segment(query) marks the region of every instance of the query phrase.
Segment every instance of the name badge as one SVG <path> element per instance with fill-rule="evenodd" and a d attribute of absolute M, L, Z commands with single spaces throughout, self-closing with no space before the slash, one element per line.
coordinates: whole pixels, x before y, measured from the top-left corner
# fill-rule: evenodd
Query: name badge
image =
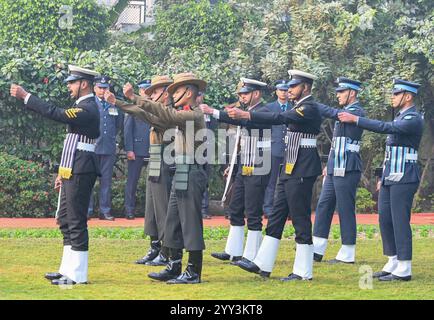
<path fill-rule="evenodd" d="M 107 110 L 109 111 L 109 115 L 116 116 L 118 116 L 118 110 L 115 108 L 111 107 Z"/>

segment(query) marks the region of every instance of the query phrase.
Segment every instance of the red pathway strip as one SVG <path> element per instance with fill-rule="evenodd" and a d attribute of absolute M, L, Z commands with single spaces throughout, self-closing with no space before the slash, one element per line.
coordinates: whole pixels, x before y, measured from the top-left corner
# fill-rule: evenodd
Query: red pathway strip
<path fill-rule="evenodd" d="M 0 228 L 10 228 L 14 229 L 25 228 L 53 228 L 57 227 L 54 218 L 0 218 Z M 114 221 L 106 221 L 93 218 L 88 223 L 88 227 L 143 227 L 144 223 L 144 218 L 137 218 L 133 220 L 128 220 L 124 218 L 118 218 Z M 418 213 L 412 215 L 411 222 L 414 225 L 434 225 L 434 213 Z M 357 223 L 361 225 L 378 225 L 378 214 L 357 214 Z M 214 227 L 223 226 L 229 226 L 229 220 L 228 220 L 221 216 L 216 216 L 211 219 L 204 219 L 204 226 L 210 226 Z M 337 225 L 339 221 L 338 217 L 335 213 L 332 223 Z M 314 221 L 314 215 L 312 215 L 312 221 Z M 262 222 L 266 225 L 266 219 Z"/>

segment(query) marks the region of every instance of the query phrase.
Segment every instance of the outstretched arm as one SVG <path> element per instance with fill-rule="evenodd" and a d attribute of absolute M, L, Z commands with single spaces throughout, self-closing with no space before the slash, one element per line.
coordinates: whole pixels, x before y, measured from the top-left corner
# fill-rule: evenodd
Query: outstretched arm
<path fill-rule="evenodd" d="M 322 104 L 318 103 L 318 107 L 322 118 L 327 118 L 331 119 L 338 120 L 338 113 L 342 111 L 341 109 L 333 108 L 327 105 Z"/>
<path fill-rule="evenodd" d="M 149 123 L 153 126 L 160 129 L 164 129 L 165 127 L 164 123 L 158 117 L 151 113 L 146 111 L 138 106 L 137 104 L 131 104 L 121 100 L 116 99 L 113 93 L 107 91 L 105 94 L 105 98 L 109 103 L 114 104 L 125 112 L 141 120 Z"/>
<path fill-rule="evenodd" d="M 222 122 L 234 125 L 241 126 L 251 129 L 270 129 L 270 123 L 260 123 L 251 121 L 249 117 L 234 117 L 230 115 L 237 111 L 245 112 L 235 107 L 229 108 L 225 111 L 219 110 L 212 108 L 205 104 L 200 105 L 203 112 L 211 115 L 220 122 Z M 268 112 L 262 112 L 265 113 L 270 113 Z"/>
<path fill-rule="evenodd" d="M 283 124 L 298 123 L 302 123 L 306 122 L 311 119 L 311 112 L 303 108 L 295 108 L 286 111 L 282 113 L 274 112 L 251 112 L 243 111 L 235 108 L 228 111 L 229 117 L 237 119 L 247 119 L 252 122 L 261 124 L 263 123 L 275 125 Z"/>
<path fill-rule="evenodd" d="M 95 116 L 88 111 L 87 109 L 79 107 L 66 109 L 55 106 L 31 94 L 26 91 L 20 86 L 13 84 L 12 83 L 10 91 L 11 96 L 23 101 L 27 108 L 36 112 L 47 118 L 51 119 L 58 122 L 69 124 L 78 124 L 85 125 L 91 121 L 95 120 Z"/>
<path fill-rule="evenodd" d="M 379 133 L 387 134 L 404 133 L 412 134 L 416 132 L 421 129 L 422 124 L 417 116 L 411 115 L 404 117 L 404 119 L 401 119 L 390 122 L 385 122 L 378 120 L 369 119 L 364 117 L 360 117 L 346 112 L 339 113 L 339 121 L 349 123 L 354 123 L 361 128 L 371 131 Z"/>

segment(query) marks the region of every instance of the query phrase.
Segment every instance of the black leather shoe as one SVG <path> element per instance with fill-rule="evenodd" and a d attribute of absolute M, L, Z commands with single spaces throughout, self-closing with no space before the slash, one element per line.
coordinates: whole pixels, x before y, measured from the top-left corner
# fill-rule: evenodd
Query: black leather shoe
<path fill-rule="evenodd" d="M 229 261 L 231 256 L 228 254 L 224 252 L 223 253 L 213 252 L 215 253 L 211 253 L 211 256 L 217 259 L 224 261 Z"/>
<path fill-rule="evenodd" d="M 145 265 L 150 266 L 166 266 L 169 261 L 169 259 L 168 258 L 163 256 L 160 251 L 158 256 L 153 260 L 151 261 L 147 261 L 145 264 Z"/>
<path fill-rule="evenodd" d="M 77 284 L 76 282 L 72 280 L 65 276 L 61 277 L 62 278 L 52 280 L 51 283 L 53 285 L 73 285 Z M 83 283 L 80 284 L 87 284 L 87 282 Z"/>
<path fill-rule="evenodd" d="M 336 259 L 331 259 L 333 260 L 329 260 L 328 263 L 331 264 L 354 264 L 354 262 L 347 262 Z"/>
<path fill-rule="evenodd" d="M 127 216 L 126 214 L 126 219 L 129 220 L 134 220 L 135 218 L 136 217 L 132 214 L 128 214 Z"/>
<path fill-rule="evenodd" d="M 165 283 L 170 284 L 197 284 L 201 282 L 200 275 L 200 274 L 195 271 L 193 266 L 189 263 L 185 271 L 176 278 L 170 280 Z"/>
<path fill-rule="evenodd" d="M 108 214 L 103 214 L 99 216 L 99 220 L 103 220 L 114 221 L 115 219 L 112 215 Z"/>
<path fill-rule="evenodd" d="M 323 255 L 315 253 L 314 254 L 314 261 L 317 262 L 321 262 L 323 257 Z"/>
<path fill-rule="evenodd" d="M 287 277 L 279 279 L 284 282 L 293 281 L 306 280 L 304 279 L 302 277 L 297 275 L 293 273 L 292 273 Z M 312 280 L 312 278 L 308 279 L 307 280 Z"/>
<path fill-rule="evenodd" d="M 255 263 L 246 259 L 244 261 L 243 259 L 239 261 L 237 265 L 242 269 L 249 272 L 259 274 L 261 270 L 260 269 Z"/>
<path fill-rule="evenodd" d="M 384 271 L 378 271 L 380 272 L 376 272 L 373 274 L 373 278 L 378 278 L 390 275 L 392 273 Z"/>
<path fill-rule="evenodd" d="M 270 272 L 262 271 L 254 262 L 250 261 L 247 259 L 243 259 L 239 261 L 238 261 L 237 265 L 242 269 L 246 271 L 258 274 L 262 277 L 265 278 L 269 278 L 271 274 Z"/>
<path fill-rule="evenodd" d="M 232 259 L 230 263 L 232 265 L 238 266 L 238 264 L 242 261 L 247 262 L 251 262 L 251 261 L 243 257 L 237 256 L 233 257 L 232 258 Z"/>
<path fill-rule="evenodd" d="M 391 274 L 381 277 L 378 278 L 379 281 L 410 281 L 411 279 L 411 275 L 409 276 L 402 277 Z"/>
<path fill-rule="evenodd" d="M 53 280 L 62 278 L 63 276 L 62 274 L 55 272 L 51 272 L 53 273 L 46 273 L 44 277 L 48 280 Z"/>
<path fill-rule="evenodd" d="M 149 273 L 148 276 L 149 278 L 160 281 L 169 281 L 169 280 L 177 278 L 181 273 L 182 266 L 181 261 L 177 262 L 169 261 L 169 263 L 167 264 L 165 269 L 157 273 L 155 272 Z"/>

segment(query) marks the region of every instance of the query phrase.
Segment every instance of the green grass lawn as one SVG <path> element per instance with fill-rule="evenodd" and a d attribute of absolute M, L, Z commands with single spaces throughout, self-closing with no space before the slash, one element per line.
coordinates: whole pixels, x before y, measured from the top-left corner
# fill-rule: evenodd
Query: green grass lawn
<path fill-rule="evenodd" d="M 294 241 L 285 239 L 281 243 L 278 259 L 271 279 L 265 281 L 256 275 L 248 273 L 236 267 L 210 257 L 211 251 L 220 251 L 224 248 L 225 240 L 206 240 L 207 248 L 204 254 L 203 283 L 198 285 L 183 285 L 173 286 L 153 281 L 147 277 L 147 273 L 161 269 L 163 267 L 148 267 L 132 263 L 144 254 L 148 247 L 148 239 L 128 239 L 90 238 L 89 280 L 92 284 L 61 288 L 52 285 L 42 277 L 46 271 L 57 271 L 60 261 L 62 246 L 60 239 L 46 238 L 14 238 L 0 237 L 0 299 L 195 299 L 241 299 L 245 300 L 260 299 L 398 299 L 434 299 L 434 237 L 420 238 L 414 238 L 413 281 L 407 282 L 380 283 L 374 280 L 372 289 L 360 289 L 359 284 L 360 278 L 359 267 L 367 265 L 375 271 L 380 270 L 385 262 L 379 239 L 358 239 L 357 260 L 356 265 L 329 265 L 325 263 L 315 263 L 314 268 L 314 280 L 291 283 L 281 283 L 278 278 L 285 276 L 291 271 L 294 257 Z M 333 259 L 340 247 L 340 240 L 331 240 L 326 259 Z"/>

